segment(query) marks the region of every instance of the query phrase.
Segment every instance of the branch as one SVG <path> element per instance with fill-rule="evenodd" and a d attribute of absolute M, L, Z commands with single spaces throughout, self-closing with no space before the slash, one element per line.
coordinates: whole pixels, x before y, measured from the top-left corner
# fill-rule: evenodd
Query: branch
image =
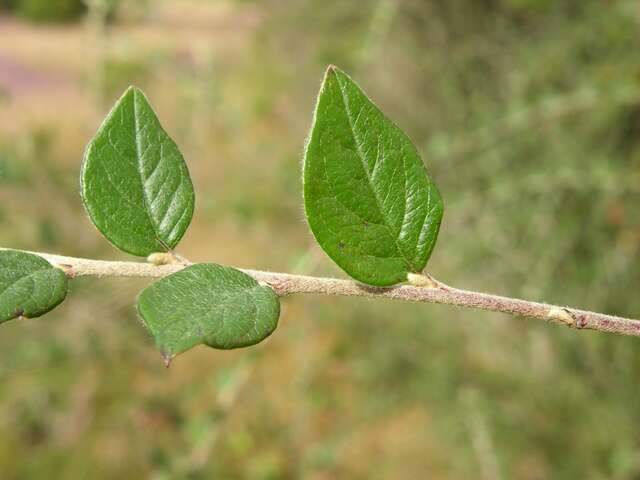
<path fill-rule="evenodd" d="M 567 307 L 553 305 L 459 289 L 446 285 L 429 277 L 423 277 L 424 286 L 402 285 L 384 288 L 367 286 L 355 281 L 252 270 L 240 269 L 260 282 L 267 284 L 280 296 L 300 293 L 339 296 L 355 296 L 452 305 L 474 309 L 505 313 L 510 315 L 528 317 L 565 325 L 571 328 L 592 330 L 640 337 L 640 321 Z M 185 268 L 186 264 L 180 263 L 160 265 L 138 262 L 106 261 L 69 257 L 37 252 L 29 252 L 40 256 L 59 268 L 63 269 L 69 278 L 84 276 L 144 277 L 153 278 L 160 278 Z"/>

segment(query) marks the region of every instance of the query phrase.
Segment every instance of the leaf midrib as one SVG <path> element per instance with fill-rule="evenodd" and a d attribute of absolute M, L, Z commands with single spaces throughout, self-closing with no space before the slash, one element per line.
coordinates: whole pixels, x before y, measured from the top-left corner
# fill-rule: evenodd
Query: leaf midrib
<path fill-rule="evenodd" d="M 399 244 L 398 239 L 392 232 L 392 225 L 381 203 L 381 200 L 374 186 L 373 181 L 367 168 L 364 154 L 361 149 L 360 143 L 356 137 L 355 127 L 350 109 L 348 103 L 346 94 L 344 90 L 338 74 L 334 73 L 340 91 L 341 97 L 343 103 L 350 128 L 350 132 L 356 148 L 356 154 L 361 163 L 363 169 L 367 178 L 368 183 L 372 191 L 380 214 L 383 219 L 385 227 L 389 235 L 393 240 L 395 246 L 399 254 L 411 271 L 418 270 L 406 256 Z"/>
<path fill-rule="evenodd" d="M 22 280 L 26 278 L 28 278 L 41 272 L 44 271 L 48 270 L 55 267 L 52 267 L 42 266 L 42 268 L 29 272 L 23 275 L 16 279 L 6 287 L 0 291 L 0 298 L 12 287 L 17 283 Z"/>
<path fill-rule="evenodd" d="M 57 269 L 56 267 L 43 265 L 42 267 L 36 270 L 29 272 L 22 276 L 6 287 L 0 292 L 0 298 L 2 298 L 7 291 L 18 283 L 28 278 L 31 282 L 31 294 L 33 294 L 35 290 L 36 283 L 33 277 L 44 272 Z M 47 305 L 51 304 L 55 294 L 55 289 L 50 287 L 49 292 L 49 296 L 46 302 L 38 302 L 41 304 Z M 11 318 L 15 318 L 20 315 L 15 315 Z"/>
<path fill-rule="evenodd" d="M 138 172 L 138 179 L 140 183 L 142 193 L 143 209 L 146 216 L 153 231 L 155 239 L 165 251 L 170 251 L 171 249 L 160 237 L 160 233 L 158 230 L 150 213 L 150 207 L 148 203 L 143 177 L 143 167 L 141 163 L 141 146 L 139 142 L 138 104 L 137 99 L 138 93 L 134 88 L 132 97 L 133 105 L 134 140 L 136 157 L 136 165 Z M 160 163 L 161 159 L 157 162 Z"/>

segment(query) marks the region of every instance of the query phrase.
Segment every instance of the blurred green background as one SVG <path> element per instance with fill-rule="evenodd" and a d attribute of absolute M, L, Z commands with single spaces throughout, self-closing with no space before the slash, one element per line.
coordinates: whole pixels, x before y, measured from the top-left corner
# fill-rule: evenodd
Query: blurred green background
<path fill-rule="evenodd" d="M 640 10 L 638 0 L 212 0 L 0 0 L 0 245 L 106 259 L 127 259 L 97 233 L 84 213 L 78 193 L 78 173 L 84 148 L 113 102 L 130 83 L 143 87 L 189 164 L 197 191 L 196 216 L 179 249 L 186 257 L 244 267 L 343 276 L 317 246 L 306 226 L 301 204 L 300 160 L 324 66 L 332 62 L 345 69 L 414 140 L 444 197 L 446 208 L 440 239 L 428 268 L 437 279 L 458 286 L 634 317 L 640 316 Z M 0 336 L 0 479 L 52 478 L 248 479 L 640 479 L 640 341 L 450 307 L 322 297 L 284 298 L 280 328 L 267 341 L 251 349 L 228 352 L 199 347 L 177 359 L 168 371 L 133 308 L 142 280 L 82 279 L 73 282 L 71 295 L 61 307 L 43 318 L 4 324 Z"/>

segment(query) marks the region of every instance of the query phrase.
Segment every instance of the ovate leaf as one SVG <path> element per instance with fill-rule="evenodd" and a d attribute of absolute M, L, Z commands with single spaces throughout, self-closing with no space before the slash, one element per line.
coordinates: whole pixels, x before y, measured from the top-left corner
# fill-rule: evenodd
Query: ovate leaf
<path fill-rule="evenodd" d="M 0 253 L 0 323 L 19 317 L 31 318 L 41 316 L 56 307 L 65 299 L 67 291 L 67 279 L 65 273 L 60 269 L 54 267 L 41 257 L 23 252 L 3 249 Z"/>
<path fill-rule="evenodd" d="M 437 188 L 428 175 L 417 151 L 407 136 L 381 112 L 357 85 L 343 72 L 332 65 L 327 71 L 318 99 L 313 124 L 304 157 L 304 202 L 309 225 L 318 242 L 328 255 L 344 270 L 355 279 L 371 285 L 386 286 L 407 280 L 408 272 L 418 273 L 423 270 L 435 244 L 443 212 L 443 204 Z"/>
<path fill-rule="evenodd" d="M 87 147 L 81 174 L 81 193 L 86 208 L 92 221 L 104 236 L 118 248 L 134 255 L 143 256 L 174 248 L 185 232 L 191 220 L 194 207 L 194 192 L 187 167 L 177 146 L 163 129 L 145 96 L 139 89 L 131 87 L 117 102 Z"/>
<path fill-rule="evenodd" d="M 195 264 L 164 278 L 145 289 L 138 298 L 138 309 L 143 321 L 150 331 L 166 360 L 199 344 L 204 344 L 221 349 L 231 349 L 256 344 L 271 334 L 277 325 L 279 314 L 279 298 L 270 287 L 260 285 L 250 276 L 238 270 L 214 264 Z"/>

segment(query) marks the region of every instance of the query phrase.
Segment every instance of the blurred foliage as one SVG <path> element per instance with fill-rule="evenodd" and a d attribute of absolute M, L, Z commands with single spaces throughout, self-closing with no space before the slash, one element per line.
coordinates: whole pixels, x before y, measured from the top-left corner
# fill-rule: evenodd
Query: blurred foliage
<path fill-rule="evenodd" d="M 118 15 L 130 16 L 143 15 L 148 6 L 148 0 L 0 0 L 0 10 L 12 11 L 19 17 L 30 22 L 41 23 L 66 23 L 80 19 L 90 8 L 102 10 L 107 22 L 114 22 Z"/>
<path fill-rule="evenodd" d="M 184 255 L 233 265 L 325 275 L 341 275 L 313 243 L 302 214 L 299 161 L 325 64 L 342 66 L 413 139 L 444 196 L 445 214 L 439 242 L 427 269 L 441 280 L 459 286 L 636 317 L 640 316 L 640 9 L 636 0 L 371 0 L 235 1 L 170 0 L 157 2 L 140 24 L 115 23 L 90 42 L 80 25 L 68 27 L 63 42 L 34 28 L 28 35 L 75 80 L 67 90 L 8 91 L 0 120 L 0 245 L 56 251 L 81 256 L 113 258 L 116 254 L 92 229 L 77 199 L 77 176 L 82 150 L 111 101 L 130 82 L 144 88 L 190 164 L 198 195 L 195 220 L 182 245 Z M 640 342 L 441 306 L 305 297 L 284 300 L 281 327 L 263 346 L 233 353 L 196 349 L 165 370 L 131 305 L 142 281 L 79 280 L 62 308 L 43 319 L 5 325 L 0 340 L 0 461 L 3 478 L 330 478 L 637 479 L 640 475 Z M 11 55 L 33 62 L 27 41 L 14 41 Z M 69 52 L 75 43 L 91 49 L 93 62 Z M 23 120 L 19 135 L 10 129 Z"/>
<path fill-rule="evenodd" d="M 15 0 L 15 4 L 13 7 L 18 15 L 27 20 L 37 22 L 64 22 L 74 20 L 80 17 L 86 10 L 86 6 L 84 0 Z"/>
<path fill-rule="evenodd" d="M 0 0 L 0 11 L 5 10 L 9 10 L 13 8 L 15 8 L 14 7 L 16 0 Z"/>

